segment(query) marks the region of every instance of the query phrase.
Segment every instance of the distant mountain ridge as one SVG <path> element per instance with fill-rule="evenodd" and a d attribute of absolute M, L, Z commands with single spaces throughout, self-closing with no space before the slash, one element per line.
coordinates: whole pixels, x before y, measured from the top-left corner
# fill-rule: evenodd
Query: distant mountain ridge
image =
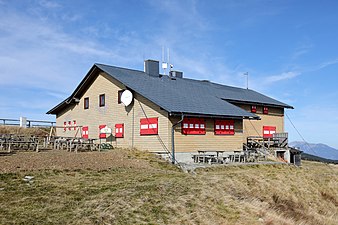
<path fill-rule="evenodd" d="M 316 161 L 324 163 L 327 163 L 338 164 L 338 160 L 336 160 L 328 159 L 317 156 L 316 156 L 309 154 L 303 152 L 301 155 L 302 160 Z"/>
<path fill-rule="evenodd" d="M 338 149 L 336 149 L 327 145 L 320 143 L 316 144 L 303 142 L 299 141 L 297 141 L 289 143 L 289 146 L 298 148 L 302 151 L 306 153 L 324 158 L 328 159 L 337 160 L 338 160 Z"/>

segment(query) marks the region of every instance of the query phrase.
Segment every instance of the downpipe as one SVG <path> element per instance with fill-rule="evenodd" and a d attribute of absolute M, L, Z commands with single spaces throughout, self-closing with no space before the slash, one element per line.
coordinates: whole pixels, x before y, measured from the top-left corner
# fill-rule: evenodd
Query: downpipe
<path fill-rule="evenodd" d="M 172 135 L 171 133 L 172 137 L 172 164 L 175 164 L 176 159 L 175 158 L 175 144 L 174 137 L 175 127 L 180 124 L 183 120 L 184 119 L 184 115 L 182 112 L 181 117 L 181 119 L 172 126 Z"/>

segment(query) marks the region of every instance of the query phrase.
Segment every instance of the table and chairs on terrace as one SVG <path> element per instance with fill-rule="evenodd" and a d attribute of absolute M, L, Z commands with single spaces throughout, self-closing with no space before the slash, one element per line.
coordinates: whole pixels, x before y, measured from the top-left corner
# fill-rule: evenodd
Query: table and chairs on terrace
<path fill-rule="evenodd" d="M 244 163 L 248 161 L 248 156 L 246 152 L 242 151 L 235 151 L 215 150 L 199 150 L 197 151 L 198 153 L 197 154 L 193 154 L 192 157 L 194 161 L 194 163 L 199 163 L 218 164 L 239 163 Z"/>

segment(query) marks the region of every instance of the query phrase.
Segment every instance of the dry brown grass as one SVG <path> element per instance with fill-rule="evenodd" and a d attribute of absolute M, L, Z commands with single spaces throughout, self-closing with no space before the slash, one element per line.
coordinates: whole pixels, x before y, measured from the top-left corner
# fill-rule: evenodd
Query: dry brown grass
<path fill-rule="evenodd" d="M 312 162 L 305 162 L 302 168 L 284 165 L 268 165 L 225 167 L 202 169 L 197 170 L 195 174 L 183 173 L 175 167 L 160 160 L 151 154 L 134 150 L 115 151 L 116 159 L 128 161 L 136 166 L 110 161 L 111 166 L 100 170 L 90 169 L 66 168 L 62 170 L 48 170 L 20 171 L 0 174 L 0 224 L 278 224 L 338 224 L 338 167 Z M 34 175 L 34 183 L 29 184 L 21 179 L 26 175 Z M 73 154 L 77 157 L 87 157 L 86 153 Z M 114 162 L 120 166 L 113 166 Z"/>
<path fill-rule="evenodd" d="M 28 128 L 24 128 L 17 126 L 8 126 L 0 125 L 0 134 L 13 134 L 28 135 L 45 136 L 49 134 L 49 128 L 36 127 Z"/>

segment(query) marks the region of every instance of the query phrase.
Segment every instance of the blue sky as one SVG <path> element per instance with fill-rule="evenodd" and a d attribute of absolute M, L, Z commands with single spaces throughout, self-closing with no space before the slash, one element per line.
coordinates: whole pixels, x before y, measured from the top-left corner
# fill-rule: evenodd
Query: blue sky
<path fill-rule="evenodd" d="M 315 143 L 322 142 L 338 148 L 338 88 L 338 43 L 338 1 L 302 1 L 228 0 L 224 1 L 200 0 L 172 0 L 90 1 L 78 0 L 60 1 L 38 0 L 0 0 L 0 118 L 18 118 L 23 115 L 31 119 L 55 120 L 44 113 L 69 95 L 95 62 L 143 70 L 143 59 L 161 59 L 162 47 L 170 48 L 171 62 L 176 70 L 184 71 L 184 76 L 196 79 L 206 79 L 223 84 L 246 87 L 245 71 L 249 73 L 249 87 L 284 102 L 294 106 L 295 110 L 286 110 L 289 116 L 307 141 Z M 286 118 L 285 123 L 291 140 L 301 140 Z"/>

